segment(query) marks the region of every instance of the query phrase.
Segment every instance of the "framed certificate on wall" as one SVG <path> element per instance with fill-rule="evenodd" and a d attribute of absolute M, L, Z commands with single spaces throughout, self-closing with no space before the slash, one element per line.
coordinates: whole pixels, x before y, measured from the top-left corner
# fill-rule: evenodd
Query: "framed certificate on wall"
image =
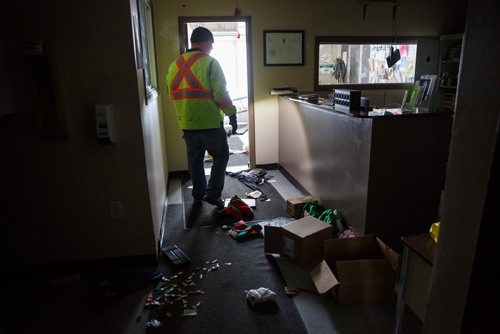
<path fill-rule="evenodd" d="M 300 66 L 304 65 L 304 30 L 264 30 L 264 66 Z"/>

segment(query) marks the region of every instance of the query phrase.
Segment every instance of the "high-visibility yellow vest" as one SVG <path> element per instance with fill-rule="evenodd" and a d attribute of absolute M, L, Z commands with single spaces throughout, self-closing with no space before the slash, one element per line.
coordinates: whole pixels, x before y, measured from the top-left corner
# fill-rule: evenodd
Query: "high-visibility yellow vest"
<path fill-rule="evenodd" d="M 218 128 L 223 120 L 224 115 L 229 116 L 236 114 L 236 108 L 233 104 L 226 89 L 226 82 L 224 74 L 220 65 L 214 58 L 203 52 L 197 49 L 192 49 L 180 56 L 170 65 L 167 76 L 168 91 L 171 96 L 178 118 L 179 125 L 182 130 L 192 130 Z"/>

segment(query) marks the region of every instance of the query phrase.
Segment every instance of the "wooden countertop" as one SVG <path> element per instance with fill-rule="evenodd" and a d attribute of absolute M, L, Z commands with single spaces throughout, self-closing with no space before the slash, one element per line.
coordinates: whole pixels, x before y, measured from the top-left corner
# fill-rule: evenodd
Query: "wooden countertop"
<path fill-rule="evenodd" d="M 427 262 L 431 265 L 433 265 L 434 258 L 435 254 L 436 244 L 427 232 L 423 234 L 404 236 L 401 238 L 403 243 L 418 254 Z"/>

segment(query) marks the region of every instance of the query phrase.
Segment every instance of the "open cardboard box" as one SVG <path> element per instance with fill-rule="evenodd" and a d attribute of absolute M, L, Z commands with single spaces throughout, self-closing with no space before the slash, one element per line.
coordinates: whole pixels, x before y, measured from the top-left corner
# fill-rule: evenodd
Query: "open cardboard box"
<path fill-rule="evenodd" d="M 373 302 L 391 298 L 394 294 L 395 277 L 399 264 L 399 255 L 373 235 L 343 239 L 332 239 L 324 241 L 324 260 L 309 273 L 319 293 L 322 294 L 332 290 L 335 294 L 337 305 L 348 305 Z"/>
<path fill-rule="evenodd" d="M 338 305 L 348 305 L 373 302 L 391 298 L 394 294 L 395 275 L 399 265 L 399 255 L 380 240 L 374 236 L 365 236 L 342 239 L 332 239 L 333 227 L 310 215 L 289 224 L 281 226 L 264 226 L 264 232 L 265 238 L 264 243 L 265 253 L 280 254 L 294 266 L 296 265 L 295 272 L 300 272 L 301 277 L 310 277 L 309 282 L 304 282 L 304 286 L 296 286 L 292 288 L 302 288 L 309 290 L 313 282 L 317 292 L 323 294 L 332 291 Z"/>
<path fill-rule="evenodd" d="M 318 219 L 311 216 L 308 216 L 282 226 L 272 226 L 268 225 L 264 226 L 264 236 L 265 234 L 264 245 L 265 253 L 270 253 L 283 255 L 289 261 L 303 267 L 312 267 L 323 261 L 324 241 L 333 237 L 333 227 Z"/>

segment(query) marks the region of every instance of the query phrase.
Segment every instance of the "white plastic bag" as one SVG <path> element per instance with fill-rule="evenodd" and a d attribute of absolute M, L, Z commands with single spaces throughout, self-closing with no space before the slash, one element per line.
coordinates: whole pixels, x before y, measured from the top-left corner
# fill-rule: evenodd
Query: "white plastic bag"
<path fill-rule="evenodd" d="M 247 299 L 250 303 L 253 306 L 258 303 L 262 303 L 271 302 L 275 301 L 276 298 L 276 294 L 272 291 L 266 288 L 262 287 L 259 287 L 261 288 L 249 290 L 247 293 Z"/>

